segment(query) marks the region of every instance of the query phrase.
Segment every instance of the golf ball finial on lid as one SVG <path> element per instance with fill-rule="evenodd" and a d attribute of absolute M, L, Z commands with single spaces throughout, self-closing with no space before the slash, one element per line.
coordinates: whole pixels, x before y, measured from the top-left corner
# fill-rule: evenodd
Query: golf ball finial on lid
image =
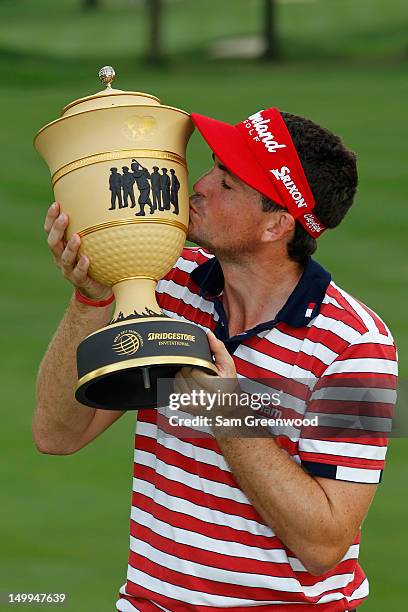
<path fill-rule="evenodd" d="M 99 74 L 100 81 L 105 84 L 106 84 L 107 89 L 111 89 L 111 84 L 113 81 L 115 77 L 115 71 L 113 67 L 111 66 L 105 66 L 100 69 L 98 74 Z"/>

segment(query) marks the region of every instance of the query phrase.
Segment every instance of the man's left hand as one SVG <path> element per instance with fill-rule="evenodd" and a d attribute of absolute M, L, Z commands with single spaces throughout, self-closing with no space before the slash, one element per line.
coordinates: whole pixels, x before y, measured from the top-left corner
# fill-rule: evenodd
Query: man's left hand
<path fill-rule="evenodd" d="M 176 374 L 174 388 L 176 393 L 186 393 L 192 395 L 193 390 L 198 394 L 200 390 L 207 394 L 224 393 L 235 393 L 239 394 L 241 391 L 238 381 L 235 365 L 223 342 L 216 338 L 216 337 L 210 330 L 207 335 L 210 348 L 214 356 L 217 375 L 208 374 L 203 370 L 193 367 L 184 367 Z M 185 409 L 192 414 L 203 414 L 204 405 L 196 406 L 191 405 Z"/>

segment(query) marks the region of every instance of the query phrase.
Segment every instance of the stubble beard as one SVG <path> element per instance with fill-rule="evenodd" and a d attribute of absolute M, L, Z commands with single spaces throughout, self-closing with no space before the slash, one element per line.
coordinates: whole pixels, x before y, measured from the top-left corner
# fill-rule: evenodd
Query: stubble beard
<path fill-rule="evenodd" d="M 215 255 L 220 261 L 238 263 L 244 261 L 248 261 L 254 253 L 259 244 L 253 233 L 249 231 L 242 233 L 233 240 L 232 239 L 228 228 L 223 232 L 218 232 L 220 235 L 216 237 L 217 231 L 210 228 L 205 229 L 200 218 L 192 221 L 190 216 L 187 239 L 210 253 Z M 194 207 L 194 204 L 200 204 L 200 196 L 194 195 L 190 197 L 190 202 Z M 212 239 L 215 234 L 216 240 Z"/>
<path fill-rule="evenodd" d="M 241 238 L 234 242 L 229 242 L 225 240 L 220 244 L 215 244 L 211 239 L 200 234 L 192 229 L 188 231 L 187 239 L 192 242 L 193 242 L 210 253 L 216 256 L 218 260 L 227 263 L 240 263 L 245 262 L 252 258 L 259 243 L 251 236 L 246 236 L 245 238 Z"/>
<path fill-rule="evenodd" d="M 187 239 L 200 247 L 213 254 L 215 254 L 212 248 L 212 247 L 211 243 L 201 236 L 200 237 L 199 233 L 189 228 L 187 236 Z"/>

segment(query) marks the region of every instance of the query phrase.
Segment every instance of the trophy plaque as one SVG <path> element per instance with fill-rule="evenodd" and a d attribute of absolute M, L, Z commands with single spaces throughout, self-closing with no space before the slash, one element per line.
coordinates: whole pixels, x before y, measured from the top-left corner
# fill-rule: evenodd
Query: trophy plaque
<path fill-rule="evenodd" d="M 103 91 L 75 101 L 64 108 L 60 118 L 44 126 L 35 137 L 34 146 L 49 166 L 55 198 L 69 217 L 66 239 L 78 232 L 81 238 L 80 254 L 86 254 L 90 261 L 89 274 L 97 281 L 111 287 L 115 295 L 116 305 L 112 320 L 107 326 L 91 334 L 80 343 L 77 352 L 78 381 L 75 393 L 77 400 L 91 407 L 116 410 L 130 410 L 157 406 L 157 378 L 171 379 L 182 366 L 199 367 L 210 373 L 216 373 L 205 332 L 196 324 L 164 316 L 155 298 L 156 283 L 168 273 L 177 260 L 184 246 L 188 225 L 189 201 L 185 153 L 188 140 L 194 128 L 189 114 L 179 109 L 163 105 L 151 94 L 114 89 L 111 84 L 115 75 L 113 68 L 106 66 L 99 71 L 100 80 L 108 86 Z"/>

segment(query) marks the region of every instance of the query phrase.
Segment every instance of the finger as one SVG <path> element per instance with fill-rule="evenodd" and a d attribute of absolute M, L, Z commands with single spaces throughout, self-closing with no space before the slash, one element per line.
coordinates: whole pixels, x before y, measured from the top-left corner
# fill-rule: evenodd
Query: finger
<path fill-rule="evenodd" d="M 54 222 L 58 216 L 60 212 L 60 207 L 59 203 L 55 202 L 48 209 L 44 224 L 44 230 L 46 231 L 47 235 L 50 231 Z"/>
<path fill-rule="evenodd" d="M 81 288 L 85 288 L 89 281 L 88 273 L 89 267 L 89 260 L 86 256 L 82 255 L 73 269 L 70 275 L 70 279 L 76 287 Z"/>
<path fill-rule="evenodd" d="M 185 393 L 184 386 L 184 384 L 182 380 L 176 376 L 174 379 L 173 388 L 173 392 L 179 396 Z"/>
<path fill-rule="evenodd" d="M 174 379 L 174 388 L 175 392 L 181 394 L 186 393 L 190 394 L 190 390 L 186 379 L 183 375 L 181 371 L 182 370 L 179 370 L 176 375 Z"/>
<path fill-rule="evenodd" d="M 215 335 L 210 331 L 208 331 L 207 336 L 210 348 L 214 356 L 215 360 L 215 364 L 218 370 L 220 375 L 224 377 L 234 377 L 236 374 L 235 365 L 233 360 L 231 356 L 228 352 L 223 342 L 217 339 Z"/>
<path fill-rule="evenodd" d="M 185 366 L 179 371 L 180 375 L 183 379 L 185 384 L 184 387 L 186 391 L 185 392 L 191 393 L 200 389 L 201 385 L 200 381 L 195 377 L 193 373 L 195 372 L 199 374 L 201 371 L 196 368 L 188 366 Z"/>
<path fill-rule="evenodd" d="M 218 377 L 208 373 L 201 369 L 197 368 L 191 368 L 189 376 L 191 380 L 195 385 L 206 386 L 206 383 L 211 383 L 215 379 L 220 377 Z"/>
<path fill-rule="evenodd" d="M 190 386 L 194 389 L 198 391 L 202 390 L 208 396 L 219 396 L 222 406 L 222 398 L 224 393 L 230 393 L 236 389 L 235 385 L 231 387 L 230 381 L 225 377 L 217 376 L 212 373 L 210 374 L 198 368 L 194 368 L 191 373 Z M 235 376 L 233 380 L 236 380 Z"/>
<path fill-rule="evenodd" d="M 64 249 L 64 244 L 63 240 L 65 231 L 68 224 L 68 217 L 65 213 L 61 213 L 54 222 L 48 235 L 48 244 L 51 250 L 55 256 L 60 257 Z"/>
<path fill-rule="evenodd" d="M 78 256 L 78 251 L 80 244 L 80 238 L 78 234 L 74 234 L 67 243 L 61 255 L 61 265 L 64 271 L 72 271 L 73 267 L 76 265 Z"/>
<path fill-rule="evenodd" d="M 179 375 L 186 379 L 190 377 L 193 369 L 191 366 L 183 366 L 178 372 Z"/>

